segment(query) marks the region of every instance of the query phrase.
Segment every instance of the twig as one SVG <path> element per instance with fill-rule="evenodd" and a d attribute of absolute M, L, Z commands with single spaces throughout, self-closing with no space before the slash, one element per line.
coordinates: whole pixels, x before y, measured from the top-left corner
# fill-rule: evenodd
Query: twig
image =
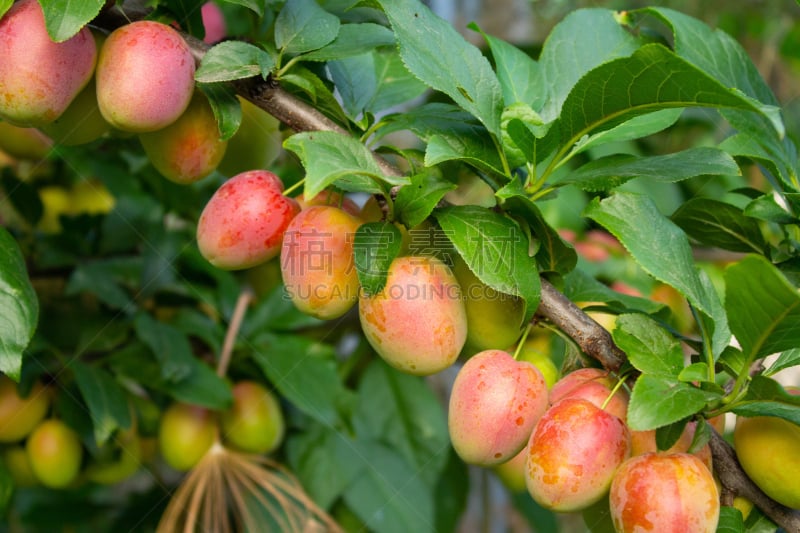
<path fill-rule="evenodd" d="M 225 376 L 232 356 L 233 350 L 238 333 L 240 329 L 247 309 L 254 296 L 254 291 L 249 286 L 245 286 L 239 294 L 224 340 L 217 368 L 217 375 L 221 377 Z"/>

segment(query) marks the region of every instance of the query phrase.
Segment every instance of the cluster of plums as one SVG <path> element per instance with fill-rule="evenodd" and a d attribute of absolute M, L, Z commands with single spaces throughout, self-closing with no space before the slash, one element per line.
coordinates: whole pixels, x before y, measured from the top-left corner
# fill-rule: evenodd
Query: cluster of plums
<path fill-rule="evenodd" d="M 222 140 L 209 100 L 196 86 L 194 79 L 196 63 L 191 50 L 176 29 L 169 25 L 154 21 L 137 21 L 121 27 L 107 35 L 99 30 L 84 27 L 74 36 L 63 42 L 52 42 L 46 30 L 42 9 L 36 0 L 23 0 L 13 5 L 0 21 L 0 118 L 19 140 L 31 135 L 36 128 L 61 145 L 86 144 L 106 135 L 137 135 L 146 154 L 155 168 L 168 179 L 184 184 L 201 180 L 217 169 L 229 175 L 250 168 L 261 168 L 274 160 L 280 145 L 278 122 L 267 113 L 242 99 L 242 121 L 236 134 L 229 141 Z M 213 3 L 207 3 L 203 11 L 208 38 L 219 39 L 221 15 Z M 43 144 L 39 139 L 34 139 L 25 145 Z"/>
<path fill-rule="evenodd" d="M 86 481 L 104 484 L 117 483 L 134 474 L 146 463 L 155 459 L 157 448 L 163 461 L 175 470 L 186 471 L 196 465 L 215 443 L 219 442 L 229 449 L 250 454 L 266 454 L 277 448 L 283 439 L 285 426 L 282 412 L 275 396 L 260 383 L 247 380 L 237 382 L 233 387 L 233 405 L 220 413 L 182 403 L 175 403 L 167 407 L 160 417 L 156 442 L 138 434 L 134 427 L 118 431 L 106 450 L 101 448 L 87 460 L 81 438 L 77 432 L 59 418 L 49 415 L 52 391 L 37 381 L 25 396 L 21 395 L 17 385 L 7 377 L 0 375 L 0 441 L 3 461 L 18 487 L 41 485 L 55 489 L 67 488 Z"/>

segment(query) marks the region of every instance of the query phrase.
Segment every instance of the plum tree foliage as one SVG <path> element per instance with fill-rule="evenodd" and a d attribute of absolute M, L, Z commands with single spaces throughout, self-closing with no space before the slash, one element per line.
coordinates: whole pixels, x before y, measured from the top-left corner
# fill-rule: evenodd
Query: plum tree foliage
<path fill-rule="evenodd" d="M 535 54 L 471 26 L 456 29 L 417 0 L 158 0 L 147 2 L 0 0 L 0 412 L 0 511 L 15 528 L 38 530 L 79 526 L 101 530 L 254 530 L 453 531 L 466 511 L 472 468 L 504 473 L 515 508 L 541 530 L 557 530 L 564 512 L 581 512 L 590 530 L 800 531 L 799 491 L 778 480 L 782 458 L 800 447 L 800 396 L 787 392 L 779 372 L 800 365 L 800 185 L 797 149 L 785 110 L 740 44 L 725 32 L 662 6 L 625 11 L 576 9 L 556 24 Z M 737 460 L 732 428 L 719 424 L 736 414 L 746 473 Z M 774 457 L 759 435 L 769 427 L 781 433 Z M 733 504 L 734 499 L 755 504 L 745 518 Z M 471 30 L 478 46 L 461 36 Z"/>

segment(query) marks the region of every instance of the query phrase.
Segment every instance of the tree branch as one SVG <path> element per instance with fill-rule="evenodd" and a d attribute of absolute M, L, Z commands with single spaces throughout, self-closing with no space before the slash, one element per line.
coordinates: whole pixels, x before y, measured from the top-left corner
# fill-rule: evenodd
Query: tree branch
<path fill-rule="evenodd" d="M 749 500 L 778 525 L 787 531 L 800 531 L 800 512 L 793 510 L 774 501 L 755 485 L 742 468 L 732 447 L 712 427 L 712 439 L 708 442 L 712 452 L 714 470 L 724 490 L 745 498 Z"/>

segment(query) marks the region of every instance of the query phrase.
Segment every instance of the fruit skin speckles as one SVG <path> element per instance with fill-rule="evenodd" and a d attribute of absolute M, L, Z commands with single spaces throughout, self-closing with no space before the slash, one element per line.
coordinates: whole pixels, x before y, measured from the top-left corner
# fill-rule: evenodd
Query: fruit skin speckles
<path fill-rule="evenodd" d="M 296 201 L 283 195 L 283 184 L 275 174 L 264 170 L 255 170 L 239 174 L 230 179 L 218 189 L 206 205 L 198 222 L 197 241 L 201 254 L 216 267 L 227 270 L 244 269 L 263 263 L 279 254 L 285 229 L 300 210 Z"/>
<path fill-rule="evenodd" d="M 401 371 L 418 375 L 428 375 L 441 371 L 454 363 L 464 345 L 466 338 L 466 316 L 459 285 L 448 266 L 434 257 L 405 256 L 396 258 L 390 265 L 386 285 L 380 293 L 369 296 L 363 290 L 359 296 L 359 314 L 362 328 L 370 345 L 387 363 Z M 441 334 L 436 337 L 437 329 Z"/>

